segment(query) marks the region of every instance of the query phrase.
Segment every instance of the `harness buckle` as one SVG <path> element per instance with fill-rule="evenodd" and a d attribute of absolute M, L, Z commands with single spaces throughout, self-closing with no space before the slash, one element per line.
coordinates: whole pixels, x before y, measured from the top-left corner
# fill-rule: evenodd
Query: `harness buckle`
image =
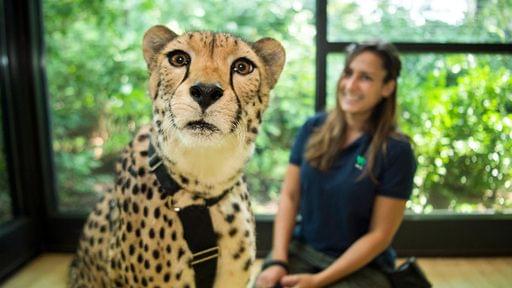
<path fill-rule="evenodd" d="M 155 153 L 149 158 L 148 164 L 149 162 L 149 169 L 152 173 L 153 172 L 162 164 L 162 161 L 159 156 Z"/>
<path fill-rule="evenodd" d="M 192 266 L 214 258 L 218 258 L 219 254 L 218 252 L 220 247 L 216 246 L 195 253 L 192 255 L 193 259 L 191 263 Z"/>

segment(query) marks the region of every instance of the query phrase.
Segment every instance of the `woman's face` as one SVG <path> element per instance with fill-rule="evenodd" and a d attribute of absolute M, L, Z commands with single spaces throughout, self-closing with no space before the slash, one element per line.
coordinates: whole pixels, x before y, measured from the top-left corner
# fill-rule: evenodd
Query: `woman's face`
<path fill-rule="evenodd" d="M 386 71 L 384 70 L 382 60 L 374 52 L 366 51 L 356 56 L 346 69 L 339 83 L 337 94 L 339 98 L 340 107 L 348 116 L 365 115 L 370 115 L 373 109 L 382 99 L 391 95 L 395 86 L 395 81 L 393 80 L 384 83 L 384 79 L 386 75 Z"/>

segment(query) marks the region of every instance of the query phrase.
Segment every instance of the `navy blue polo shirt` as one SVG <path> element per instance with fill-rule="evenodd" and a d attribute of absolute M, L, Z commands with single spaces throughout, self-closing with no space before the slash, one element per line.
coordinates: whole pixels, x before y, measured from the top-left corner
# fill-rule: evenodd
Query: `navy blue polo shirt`
<path fill-rule="evenodd" d="M 413 178 L 416 168 L 416 162 L 410 143 L 390 137 L 387 140 L 387 153 L 377 155 L 374 173 L 379 183 L 375 184 L 368 176 L 358 179 L 363 171 L 364 161 L 361 161 L 371 141 L 371 135 L 365 133 L 342 151 L 336 155 L 332 166 L 329 171 L 323 172 L 311 166 L 304 158 L 304 154 L 308 139 L 314 129 L 322 124 L 326 118 L 326 113 L 320 113 L 308 119 L 299 132 L 291 152 L 290 163 L 300 166 L 300 205 L 299 212 L 301 219 L 298 223 L 294 233 L 295 238 L 330 256 L 337 258 L 358 239 L 368 232 L 375 197 L 378 195 L 401 199 L 409 199 L 413 185 Z M 375 260 L 382 266 L 393 267 L 395 258 L 395 252 L 389 248 Z"/>

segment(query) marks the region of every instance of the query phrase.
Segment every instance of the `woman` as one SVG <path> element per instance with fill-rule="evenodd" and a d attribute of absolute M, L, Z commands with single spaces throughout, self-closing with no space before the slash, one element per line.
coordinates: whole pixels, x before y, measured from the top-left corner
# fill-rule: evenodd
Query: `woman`
<path fill-rule="evenodd" d="M 407 137 L 396 130 L 396 93 L 401 64 L 396 48 L 390 44 L 382 42 L 372 42 L 353 46 L 349 49 L 344 70 L 337 84 L 337 106 L 327 114 L 321 113 L 309 119 L 300 130 L 292 150 L 282 189 L 274 227 L 273 249 L 256 281 L 256 287 L 274 287 L 280 285 L 287 287 L 391 287 L 383 271 L 394 268 L 395 255 L 390 244 L 403 218 L 406 201 L 410 198 L 416 166 L 414 155 Z M 302 219 L 296 224 L 297 214 Z"/>

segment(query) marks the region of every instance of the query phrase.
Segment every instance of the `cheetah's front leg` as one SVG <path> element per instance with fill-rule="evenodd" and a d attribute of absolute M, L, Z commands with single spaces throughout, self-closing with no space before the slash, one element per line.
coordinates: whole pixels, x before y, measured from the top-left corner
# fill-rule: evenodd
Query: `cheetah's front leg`
<path fill-rule="evenodd" d="M 79 242 L 79 248 L 70 266 L 68 287 L 73 288 L 96 287 L 110 287 L 109 283 L 113 280 L 111 264 L 113 260 L 109 251 L 114 245 L 115 239 L 114 234 L 119 224 L 119 212 L 118 203 L 112 193 L 108 193 L 96 206 L 87 219 L 81 236 Z"/>

